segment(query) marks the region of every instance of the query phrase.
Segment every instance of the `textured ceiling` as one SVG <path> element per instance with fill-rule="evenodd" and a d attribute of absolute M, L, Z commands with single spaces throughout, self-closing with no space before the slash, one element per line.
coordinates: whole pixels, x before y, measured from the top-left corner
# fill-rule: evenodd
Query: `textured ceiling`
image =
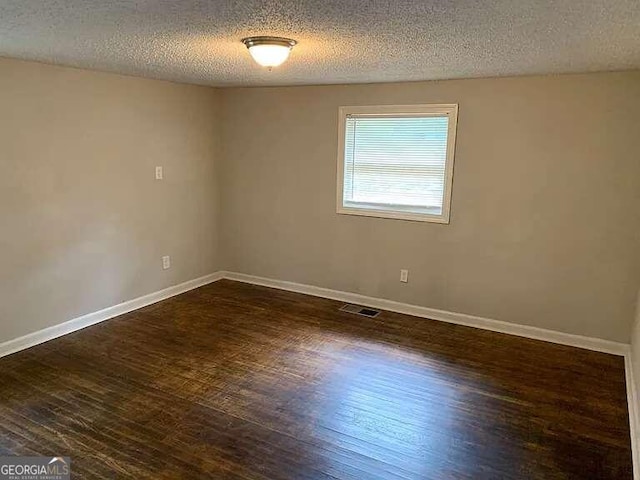
<path fill-rule="evenodd" d="M 360 0 L 356 1 L 316 0 L 230 1 L 214 0 L 0 0 L 0 55 L 186 82 L 219 86 L 353 83 L 615 70 L 640 68 L 640 0 Z M 285 36 L 299 40 L 288 62 L 270 72 L 253 63 L 240 38 L 263 34 Z"/>

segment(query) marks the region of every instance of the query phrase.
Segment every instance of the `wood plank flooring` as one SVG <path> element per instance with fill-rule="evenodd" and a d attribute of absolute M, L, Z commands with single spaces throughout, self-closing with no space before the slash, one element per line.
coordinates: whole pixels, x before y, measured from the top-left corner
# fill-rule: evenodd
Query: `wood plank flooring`
<path fill-rule="evenodd" d="M 620 357 L 385 312 L 375 320 L 339 311 L 339 302 L 223 280 L 22 352 L 0 359 L 0 455 L 70 455 L 73 478 L 200 479 L 362 479 L 631 479 L 631 456 L 623 361 Z"/>

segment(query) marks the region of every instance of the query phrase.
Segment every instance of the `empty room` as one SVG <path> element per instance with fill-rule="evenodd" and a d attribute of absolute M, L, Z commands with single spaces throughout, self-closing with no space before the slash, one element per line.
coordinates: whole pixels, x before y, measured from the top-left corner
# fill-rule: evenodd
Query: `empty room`
<path fill-rule="evenodd" d="M 640 5 L 639 0 L 351 0 L 0 0 L 0 480 L 131 479 L 315 480 L 623 480 L 640 479 Z"/>

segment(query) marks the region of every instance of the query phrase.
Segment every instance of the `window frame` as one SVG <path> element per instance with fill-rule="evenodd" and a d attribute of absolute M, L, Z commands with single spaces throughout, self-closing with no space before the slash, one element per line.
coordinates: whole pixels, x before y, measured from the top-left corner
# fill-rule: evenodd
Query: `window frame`
<path fill-rule="evenodd" d="M 449 224 L 455 153 L 458 108 L 458 104 L 419 104 L 411 105 L 340 106 L 338 122 L 338 151 L 337 174 L 337 214 L 356 215 L 381 218 Z M 396 210 L 392 208 L 363 208 L 344 206 L 345 143 L 346 129 L 346 120 L 349 115 L 380 117 L 409 116 L 441 116 L 446 115 L 448 119 L 447 140 L 447 147 L 445 163 L 445 174 L 442 213 L 438 215 L 419 212 Z"/>

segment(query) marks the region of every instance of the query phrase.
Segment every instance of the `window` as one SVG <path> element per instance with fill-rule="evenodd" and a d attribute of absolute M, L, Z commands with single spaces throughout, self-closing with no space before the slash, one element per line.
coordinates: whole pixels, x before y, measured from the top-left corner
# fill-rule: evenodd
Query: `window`
<path fill-rule="evenodd" d="M 338 213 L 443 223 L 449 223 L 449 215 L 458 106 L 454 104 L 438 105 L 340 107 L 339 122 L 338 183 Z"/>

